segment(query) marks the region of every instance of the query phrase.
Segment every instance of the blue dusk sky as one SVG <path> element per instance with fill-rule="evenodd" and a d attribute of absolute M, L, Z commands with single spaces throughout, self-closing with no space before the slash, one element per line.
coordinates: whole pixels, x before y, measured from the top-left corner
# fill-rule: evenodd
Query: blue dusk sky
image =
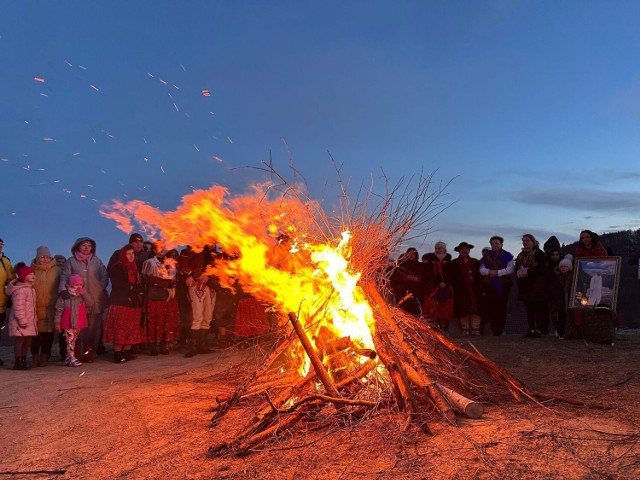
<path fill-rule="evenodd" d="M 503 235 L 508 250 L 519 252 L 521 234 L 531 232 L 543 242 L 553 233 L 565 244 L 575 241 L 581 228 L 602 232 L 639 228 L 640 185 L 640 2 L 626 1 L 185 1 L 0 1 L 0 235 L 13 262 L 30 261 L 41 243 L 68 257 L 73 240 L 83 235 L 95 238 L 103 262 L 129 238 L 98 211 L 113 199 L 140 199 L 165 209 L 174 209 L 184 194 L 219 183 L 237 194 L 262 177 L 255 168 L 270 157 L 286 172 L 290 156 L 309 184 L 312 196 L 331 207 L 337 180 L 329 151 L 354 190 L 362 184 L 383 187 L 383 172 L 391 183 L 434 170 L 436 183 L 454 179 L 442 201 L 453 204 L 433 222 L 431 234 L 410 244 L 425 253 L 440 239 L 448 243 L 450 252 L 461 240 L 476 244 L 475 257 L 493 234 Z"/>

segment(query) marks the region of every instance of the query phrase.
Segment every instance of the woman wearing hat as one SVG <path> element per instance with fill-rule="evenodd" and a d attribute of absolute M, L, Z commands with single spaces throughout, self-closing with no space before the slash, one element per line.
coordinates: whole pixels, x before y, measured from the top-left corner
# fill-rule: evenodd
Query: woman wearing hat
<path fill-rule="evenodd" d="M 74 243 L 71 249 L 72 254 L 62 268 L 58 290 L 60 292 L 65 291 L 71 274 L 77 274 L 81 276 L 84 287 L 92 303 L 86 306 L 87 312 L 88 328 L 81 330 L 79 342 L 83 356 L 80 360 L 90 362 L 92 361 L 94 352 L 96 351 L 102 335 L 102 316 L 107 306 L 108 301 L 107 288 L 109 281 L 107 271 L 103 263 L 96 255 L 96 242 L 88 237 L 80 237 Z"/>
<path fill-rule="evenodd" d="M 518 287 L 518 299 L 523 302 L 526 308 L 529 330 L 524 336 L 529 337 L 539 337 L 543 334 L 548 334 L 549 324 L 549 319 L 547 303 L 549 297 L 547 285 L 546 264 L 547 260 L 545 254 L 539 247 L 539 243 L 532 234 L 524 234 L 522 238 L 523 249 L 516 259 L 516 272 Z"/>
<path fill-rule="evenodd" d="M 38 336 L 33 339 L 30 348 L 34 366 L 45 367 L 50 359 L 55 329 L 54 321 L 55 313 L 55 306 L 58 294 L 60 270 L 48 247 L 44 246 L 39 246 L 36 251 L 36 256 L 30 264 L 35 273 L 36 308 L 38 320 Z"/>
<path fill-rule="evenodd" d="M 466 242 L 462 242 L 453 249 L 458 253 L 458 257 L 452 261 L 450 269 L 454 294 L 454 315 L 459 318 L 460 328 L 464 334 L 480 335 L 480 323 L 481 319 L 480 315 L 482 304 L 482 287 L 480 271 L 480 263 L 477 259 L 470 257 L 470 251 L 474 246 Z"/>

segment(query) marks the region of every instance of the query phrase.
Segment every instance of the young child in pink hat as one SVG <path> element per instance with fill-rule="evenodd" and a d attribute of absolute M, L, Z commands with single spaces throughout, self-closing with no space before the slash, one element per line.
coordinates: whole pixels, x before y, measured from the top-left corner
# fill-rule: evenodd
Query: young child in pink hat
<path fill-rule="evenodd" d="M 35 273 L 33 269 L 25 265 L 17 269 L 17 278 L 11 281 L 5 288 L 6 295 L 11 297 L 13 303 L 10 313 L 8 327 L 10 336 L 14 337 L 14 348 L 15 360 L 14 369 L 21 370 L 29 369 L 26 358 L 32 339 L 38 335 L 37 326 L 36 301 L 35 290 L 32 285 L 35 281 Z"/>
<path fill-rule="evenodd" d="M 60 292 L 56 304 L 56 312 L 54 321 L 56 332 L 65 331 L 67 347 L 67 355 L 65 361 L 65 365 L 72 367 L 77 367 L 83 364 L 75 357 L 75 346 L 80 330 L 88 327 L 86 306 L 87 294 L 83 288 L 83 278 L 78 274 L 72 274 L 69 278 L 66 289 Z"/>

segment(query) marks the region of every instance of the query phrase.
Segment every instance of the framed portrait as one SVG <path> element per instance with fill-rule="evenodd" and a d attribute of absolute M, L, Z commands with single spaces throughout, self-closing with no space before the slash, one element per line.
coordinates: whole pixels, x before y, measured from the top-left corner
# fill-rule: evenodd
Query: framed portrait
<path fill-rule="evenodd" d="M 606 308 L 616 312 L 616 306 L 618 294 L 621 261 L 621 257 L 611 256 L 613 257 L 588 257 L 576 258 L 573 275 L 572 286 L 568 307 L 576 309 L 587 309 Z"/>

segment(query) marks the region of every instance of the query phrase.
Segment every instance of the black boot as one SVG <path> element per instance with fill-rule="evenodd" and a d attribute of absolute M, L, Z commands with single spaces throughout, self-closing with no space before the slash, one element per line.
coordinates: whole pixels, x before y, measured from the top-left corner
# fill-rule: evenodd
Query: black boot
<path fill-rule="evenodd" d="M 199 330 L 194 330 L 192 329 L 187 340 L 187 351 L 184 356 L 187 358 L 190 358 L 198 354 L 198 350 L 197 345 Z"/>
<path fill-rule="evenodd" d="M 27 370 L 30 368 L 26 360 L 26 356 L 18 356 L 20 357 L 15 357 L 14 369 L 19 370 Z"/>
<path fill-rule="evenodd" d="M 123 363 L 127 362 L 126 361 L 125 357 L 122 351 L 114 351 L 114 363 L 118 364 Z"/>
<path fill-rule="evenodd" d="M 129 350 L 123 350 L 123 354 L 125 361 L 130 361 L 136 359 L 137 357 L 136 355 L 132 354 L 131 349 L 127 349 Z"/>
<path fill-rule="evenodd" d="M 163 355 L 169 355 L 168 342 L 161 342 L 160 345 L 159 353 Z"/>
<path fill-rule="evenodd" d="M 208 329 L 200 329 L 199 332 L 197 348 L 197 352 L 200 354 L 206 354 L 213 353 L 213 351 L 209 349 L 207 341 Z"/>

